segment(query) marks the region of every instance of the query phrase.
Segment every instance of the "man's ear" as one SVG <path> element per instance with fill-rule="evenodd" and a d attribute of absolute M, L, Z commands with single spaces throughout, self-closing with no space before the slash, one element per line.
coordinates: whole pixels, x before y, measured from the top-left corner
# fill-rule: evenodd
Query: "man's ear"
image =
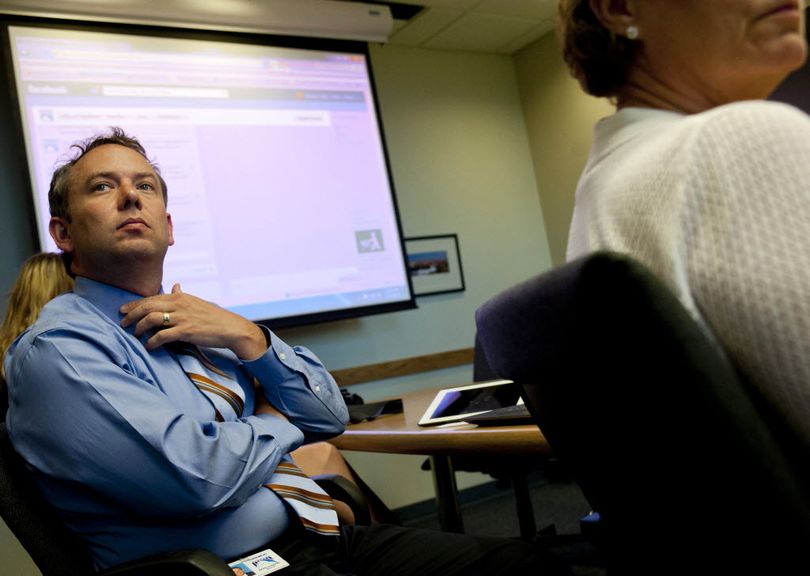
<path fill-rule="evenodd" d="M 168 233 L 168 245 L 171 246 L 174 244 L 173 231 L 173 224 L 171 216 L 168 212 L 166 215 L 167 219 Z"/>
<path fill-rule="evenodd" d="M 636 4 L 634 0 L 589 0 L 589 4 L 593 13 L 606 29 L 619 36 L 625 36 L 629 26 L 633 25 L 637 25 L 636 16 Z"/>
<path fill-rule="evenodd" d="M 49 233 L 56 244 L 64 253 L 73 253 L 73 244 L 67 220 L 61 217 L 52 217 L 49 222 Z"/>

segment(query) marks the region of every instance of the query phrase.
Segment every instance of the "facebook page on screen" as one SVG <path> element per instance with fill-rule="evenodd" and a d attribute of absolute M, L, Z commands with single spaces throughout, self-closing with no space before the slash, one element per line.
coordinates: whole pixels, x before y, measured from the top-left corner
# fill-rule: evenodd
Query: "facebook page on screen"
<path fill-rule="evenodd" d="M 49 218 L 47 194 L 51 174 L 72 143 L 117 125 L 142 142 L 167 182 L 176 242 L 167 256 L 164 289 L 179 281 L 186 290 L 257 320 L 411 300 L 397 217 L 365 54 L 192 39 L 14 26 L 9 29 L 16 81 L 42 249 L 56 249 L 46 230 Z"/>

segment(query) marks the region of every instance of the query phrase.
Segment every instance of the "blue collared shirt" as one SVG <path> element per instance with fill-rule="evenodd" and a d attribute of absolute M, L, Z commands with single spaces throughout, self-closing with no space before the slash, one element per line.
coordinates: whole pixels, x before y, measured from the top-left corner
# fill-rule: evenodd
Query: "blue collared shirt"
<path fill-rule="evenodd" d="M 28 464 L 34 479 L 69 527 L 85 538 L 99 569 L 163 550 L 203 547 L 229 559 L 276 539 L 288 525 L 288 514 L 280 498 L 262 485 L 268 481 L 280 459 L 303 443 L 335 436 L 343 431 L 349 416 L 338 387 L 317 358 L 305 348 L 288 346 L 268 330 L 271 346 L 261 358 L 244 363 L 228 350 L 204 350 L 214 363 L 233 374 L 246 394 L 243 416 L 217 423 L 213 406 L 188 378 L 173 353 L 163 348 L 148 352 L 131 328 L 121 329 L 119 306 L 140 296 L 84 278 L 77 278 L 74 292 L 58 296 L 43 309 L 37 322 L 10 347 L 5 364 L 9 393 L 8 429 L 14 447 Z M 254 415 L 253 377 L 259 381 L 271 403 L 289 416 L 289 422 L 268 414 Z"/>

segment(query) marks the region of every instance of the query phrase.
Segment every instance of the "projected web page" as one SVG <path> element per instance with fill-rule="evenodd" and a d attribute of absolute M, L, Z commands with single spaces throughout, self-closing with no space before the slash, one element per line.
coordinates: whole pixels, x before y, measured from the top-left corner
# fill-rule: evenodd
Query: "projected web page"
<path fill-rule="evenodd" d="M 247 44 L 12 26 L 9 30 L 42 249 L 56 249 L 48 234 L 47 191 L 53 169 L 74 142 L 115 125 L 140 139 L 167 181 L 176 242 L 167 257 L 164 287 L 180 281 L 184 289 L 257 320 L 411 300 L 395 211 L 365 54 L 292 49 Z"/>

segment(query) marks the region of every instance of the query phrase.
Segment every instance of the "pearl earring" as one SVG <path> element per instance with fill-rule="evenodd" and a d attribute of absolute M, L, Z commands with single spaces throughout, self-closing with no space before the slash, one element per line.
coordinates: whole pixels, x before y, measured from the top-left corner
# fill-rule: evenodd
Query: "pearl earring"
<path fill-rule="evenodd" d="M 636 40 L 639 36 L 639 30 L 637 26 L 633 25 L 629 25 L 626 30 L 626 37 L 631 40 Z"/>

